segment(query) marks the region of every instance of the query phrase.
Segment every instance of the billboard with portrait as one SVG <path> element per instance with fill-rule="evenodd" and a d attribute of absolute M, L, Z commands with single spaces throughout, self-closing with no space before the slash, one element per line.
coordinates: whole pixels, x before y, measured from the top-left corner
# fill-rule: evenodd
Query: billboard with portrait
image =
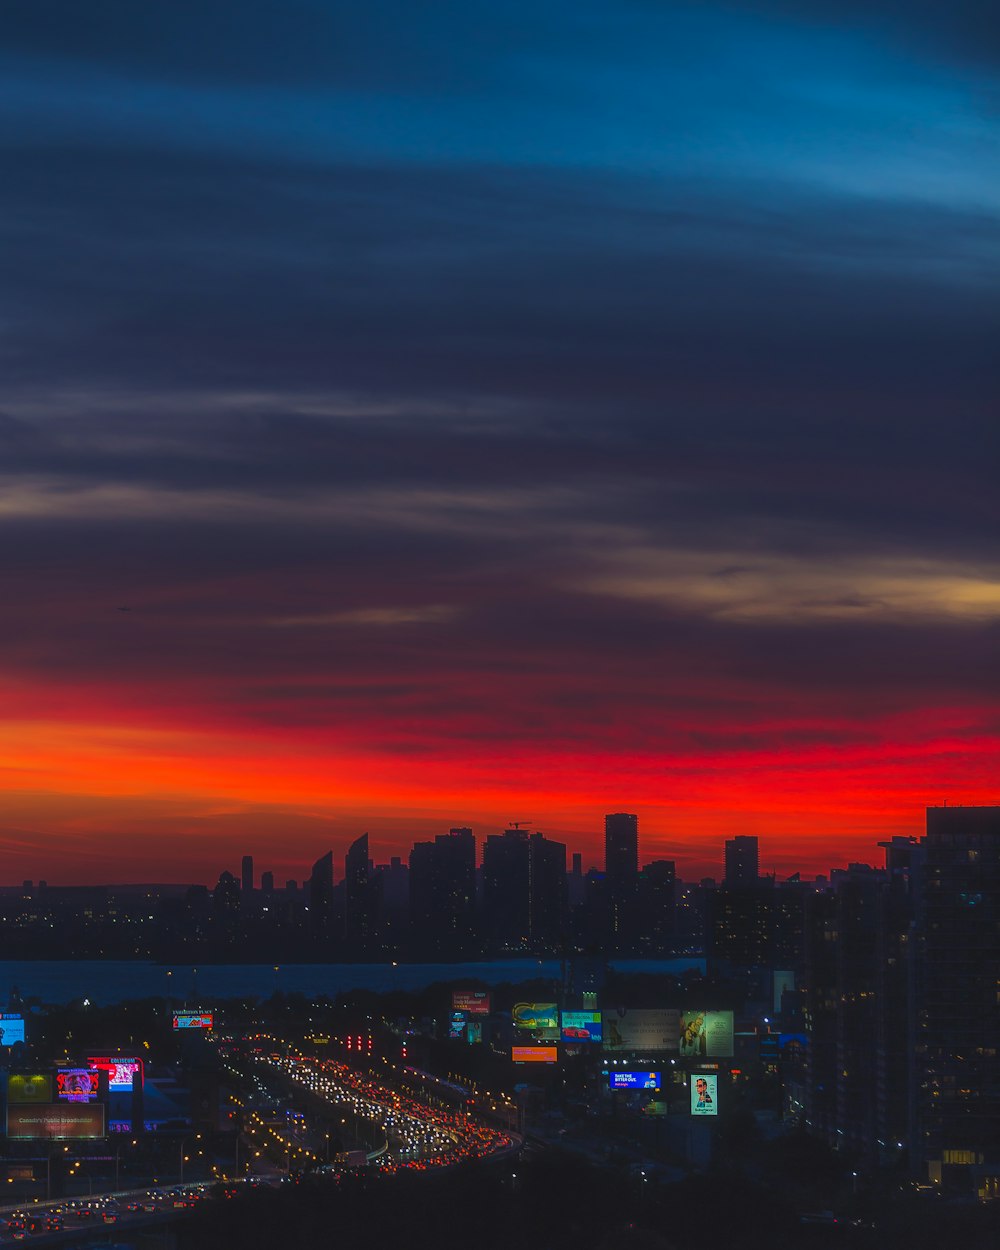
<path fill-rule="evenodd" d="M 9 1046 L 25 1042 L 25 1028 L 23 1016 L 16 1013 L 5 1013 L 0 1016 L 0 1046 Z"/>
<path fill-rule="evenodd" d="M 560 1035 L 559 1014 L 557 1003 L 522 1003 L 514 1004 L 512 1017 L 514 1028 L 529 1033 L 537 1040 L 558 1040 Z"/>
<path fill-rule="evenodd" d="M 690 1107 L 692 1116 L 716 1116 L 718 1112 L 718 1078 L 716 1074 L 706 1073 L 692 1073 L 690 1081 Z"/>
<path fill-rule="evenodd" d="M 449 1040 L 459 1040 L 465 1037 L 466 1023 L 466 1019 L 464 1013 L 460 1012 L 453 1012 L 449 1020 L 448 1031 Z"/>
<path fill-rule="evenodd" d="M 99 1093 L 99 1074 L 97 1070 L 89 1069 L 69 1068 L 57 1070 L 56 1077 L 57 1099 L 74 1103 L 96 1101 Z"/>
<path fill-rule="evenodd" d="M 661 1076 L 659 1072 L 628 1071 L 615 1072 L 609 1072 L 609 1089 L 614 1090 L 658 1090 L 661 1086 Z"/>
<path fill-rule="evenodd" d="M 173 1030 L 187 1029 L 211 1030 L 213 1026 L 213 1014 L 209 1012 L 173 1012 Z"/>
<path fill-rule="evenodd" d="M 134 1077 L 137 1087 L 143 1086 L 144 1074 L 144 1067 L 142 1059 L 138 1057 L 106 1056 L 87 1057 L 91 1068 L 108 1072 L 108 1088 L 113 1091 L 132 1090 Z"/>
<path fill-rule="evenodd" d="M 572 1042 L 587 1042 L 600 1043 L 602 1039 L 602 1017 L 600 1011 L 562 1011 L 561 1016 L 561 1035 L 563 1041 Z"/>
<path fill-rule="evenodd" d="M 53 1081 L 51 1073 L 11 1073 L 7 1080 L 7 1100 L 9 1104 L 26 1104 L 51 1103 L 53 1096 Z"/>
<path fill-rule="evenodd" d="M 514 1045 L 512 1049 L 512 1060 L 516 1063 L 523 1063 L 527 1062 L 552 1064 L 558 1062 L 558 1050 L 556 1046 L 520 1046 Z"/>
<path fill-rule="evenodd" d="M 491 1008 L 490 991 L 481 991 L 455 990 L 452 994 L 452 1011 L 461 1011 L 471 1015 L 489 1015 Z"/>
<path fill-rule="evenodd" d="M 679 1018 L 680 1013 L 675 1009 L 617 1009 L 603 1011 L 603 1045 L 605 1050 L 614 1052 L 631 1051 L 657 1053 L 677 1050 Z"/>
<path fill-rule="evenodd" d="M 100 1103 L 59 1102 L 39 1105 L 12 1105 L 7 1108 L 7 1136 L 12 1139 L 99 1139 L 105 1136 L 104 1106 Z"/>
<path fill-rule="evenodd" d="M 733 1057 L 734 1034 L 733 1011 L 686 1010 L 680 1013 L 678 1046 L 681 1058 Z"/>

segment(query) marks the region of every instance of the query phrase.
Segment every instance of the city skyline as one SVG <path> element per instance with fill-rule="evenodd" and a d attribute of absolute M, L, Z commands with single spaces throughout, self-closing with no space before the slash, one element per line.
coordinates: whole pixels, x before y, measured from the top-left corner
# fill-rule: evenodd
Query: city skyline
<path fill-rule="evenodd" d="M 141 5 L 125 0 L 7 0 L 3 53 L 4 396 L 0 422 L 0 866 L 9 880 L 141 881 L 171 862 L 190 879 L 276 844 L 299 866 L 366 831 L 388 855 L 459 823 L 486 834 L 522 820 L 597 859 L 603 814 L 624 807 L 640 816 L 643 854 L 696 872 L 729 837 L 759 835 L 777 871 L 862 859 L 880 839 L 920 833 L 927 804 L 994 802 L 1000 760 L 998 374 L 996 36 L 980 5 L 726 3 L 648 5 L 644 0 L 376 3 Z"/>

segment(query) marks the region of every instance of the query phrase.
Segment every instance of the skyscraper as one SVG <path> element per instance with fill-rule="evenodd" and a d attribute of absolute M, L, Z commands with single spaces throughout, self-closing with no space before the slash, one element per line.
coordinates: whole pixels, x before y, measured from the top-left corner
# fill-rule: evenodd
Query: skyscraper
<path fill-rule="evenodd" d="M 617 813 L 605 816 L 605 882 L 608 950 L 623 951 L 633 947 L 637 938 L 638 918 L 638 818 L 635 814 Z"/>
<path fill-rule="evenodd" d="M 431 957 L 460 958 L 471 952 L 475 932 L 476 878 L 475 864 L 476 854 L 474 832 L 468 828 L 452 828 L 447 835 L 438 835 L 433 842 L 416 843 L 411 850 L 410 872 L 411 931 L 416 948 Z"/>
<path fill-rule="evenodd" d="M 373 939 L 376 915 L 375 896 L 369 857 L 369 836 L 366 832 L 353 842 L 345 856 L 344 898 L 345 936 L 349 953 L 367 951 Z"/>
<path fill-rule="evenodd" d="M 252 855 L 243 855 L 241 865 L 241 886 L 242 892 L 246 895 L 250 894 L 254 888 L 254 863 Z"/>
<path fill-rule="evenodd" d="M 737 836 L 725 842 L 725 884 L 732 887 L 754 886 L 758 883 L 759 869 L 759 858 L 758 839 L 754 836 Z"/>
<path fill-rule="evenodd" d="M 942 1182 L 942 1187 L 968 1191 L 999 1183 L 1000 1171 L 1000 807 L 944 807 L 927 809 L 927 831 L 913 870 L 916 913 L 915 990 L 913 1005 L 914 1107 L 912 1148 L 916 1157 L 924 1162 L 931 1180 Z"/>

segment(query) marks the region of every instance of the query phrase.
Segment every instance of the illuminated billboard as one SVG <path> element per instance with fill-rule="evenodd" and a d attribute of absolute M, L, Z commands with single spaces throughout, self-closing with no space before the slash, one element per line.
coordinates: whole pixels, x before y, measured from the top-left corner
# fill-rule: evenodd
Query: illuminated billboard
<path fill-rule="evenodd" d="M 211 1030 L 213 1026 L 213 1014 L 202 1012 L 173 1012 L 173 1029 L 188 1029 Z"/>
<path fill-rule="evenodd" d="M 135 1083 L 141 1088 L 144 1078 L 143 1059 L 136 1057 L 106 1056 L 88 1057 L 88 1062 L 93 1069 L 107 1071 L 109 1090 L 130 1090 L 133 1086 L 133 1077 L 137 1078 Z"/>
<path fill-rule="evenodd" d="M 609 1072 L 609 1086 L 611 1090 L 649 1089 L 656 1090 L 661 1087 L 661 1078 L 659 1072 L 646 1072 L 622 1071 L 622 1072 Z"/>
<path fill-rule="evenodd" d="M 572 1042 L 591 1042 L 600 1043 L 602 1039 L 602 1020 L 601 1013 L 597 1011 L 563 1011 L 561 1015 L 561 1035 L 563 1041 Z"/>
<path fill-rule="evenodd" d="M 489 1015 L 491 1008 L 491 1000 L 489 991 L 471 991 L 457 990 L 452 992 L 452 1011 L 461 1011 L 473 1015 Z"/>
<path fill-rule="evenodd" d="M 42 1138 L 51 1140 L 60 1139 L 97 1139 L 105 1137 L 104 1105 L 99 1103 L 62 1103 L 36 1105 L 9 1105 L 7 1112 L 7 1136 L 12 1139 Z"/>
<path fill-rule="evenodd" d="M 558 1004 L 552 1003 L 516 1003 L 513 1009 L 513 1024 L 516 1029 L 530 1032 L 535 1039 L 557 1041 L 560 1035 Z"/>
<path fill-rule="evenodd" d="M 603 1044 L 605 1051 L 628 1051 L 655 1052 L 676 1051 L 678 1046 L 678 1032 L 680 1013 L 675 1009 L 619 1009 L 603 1012 Z"/>
<path fill-rule="evenodd" d="M 718 1077 L 714 1074 L 703 1074 L 699 1073 L 692 1075 L 690 1084 L 691 1114 L 697 1116 L 716 1116 L 718 1112 Z"/>
<path fill-rule="evenodd" d="M 477 1021 L 473 1022 L 471 1021 L 466 1024 L 466 1039 L 469 1044 L 474 1044 L 481 1043 L 483 1039 L 483 1027 L 481 1022 Z"/>
<path fill-rule="evenodd" d="M 99 1089 L 99 1074 L 96 1070 L 84 1069 L 61 1069 L 56 1072 L 57 1099 L 72 1102 L 90 1102 L 98 1099 Z"/>
<path fill-rule="evenodd" d="M 33 1074 L 13 1073 L 8 1076 L 7 1085 L 7 1100 L 9 1104 L 26 1104 L 51 1103 L 53 1095 L 51 1074 Z"/>
<path fill-rule="evenodd" d="M 679 1050 L 682 1058 L 733 1057 L 734 1028 L 732 1011 L 682 1011 L 679 1024 Z"/>
<path fill-rule="evenodd" d="M 25 1030 L 24 1019 L 20 1014 L 10 1013 L 0 1014 L 0 1046 L 9 1046 L 25 1041 Z"/>
<path fill-rule="evenodd" d="M 465 1035 L 466 1023 L 464 1013 L 455 1012 L 449 1020 L 449 1028 L 448 1033 L 449 1039 L 454 1040 L 462 1039 Z"/>
<path fill-rule="evenodd" d="M 558 1063 L 558 1049 L 554 1046 L 520 1046 L 514 1045 L 512 1049 L 512 1060 L 516 1063 L 530 1062 L 549 1063 Z"/>

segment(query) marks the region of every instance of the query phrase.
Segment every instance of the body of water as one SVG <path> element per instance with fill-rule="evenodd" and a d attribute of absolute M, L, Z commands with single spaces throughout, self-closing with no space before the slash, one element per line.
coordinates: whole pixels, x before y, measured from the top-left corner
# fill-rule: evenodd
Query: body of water
<path fill-rule="evenodd" d="M 217 999 L 255 996 L 265 998 L 276 992 L 300 992 L 311 997 L 362 988 L 378 992 L 419 990 L 437 982 L 466 980 L 492 984 L 561 978 L 562 966 L 559 960 L 519 959 L 471 963 L 393 964 L 183 965 L 163 965 L 140 961 L 0 961 L 0 1004 L 16 986 L 23 999 L 36 998 L 47 1004 L 63 1004 L 85 997 L 98 1006 L 156 996 L 208 1007 Z M 613 961 L 611 965 L 620 971 L 681 974 L 705 969 L 704 959 L 687 957 L 674 959 Z"/>

